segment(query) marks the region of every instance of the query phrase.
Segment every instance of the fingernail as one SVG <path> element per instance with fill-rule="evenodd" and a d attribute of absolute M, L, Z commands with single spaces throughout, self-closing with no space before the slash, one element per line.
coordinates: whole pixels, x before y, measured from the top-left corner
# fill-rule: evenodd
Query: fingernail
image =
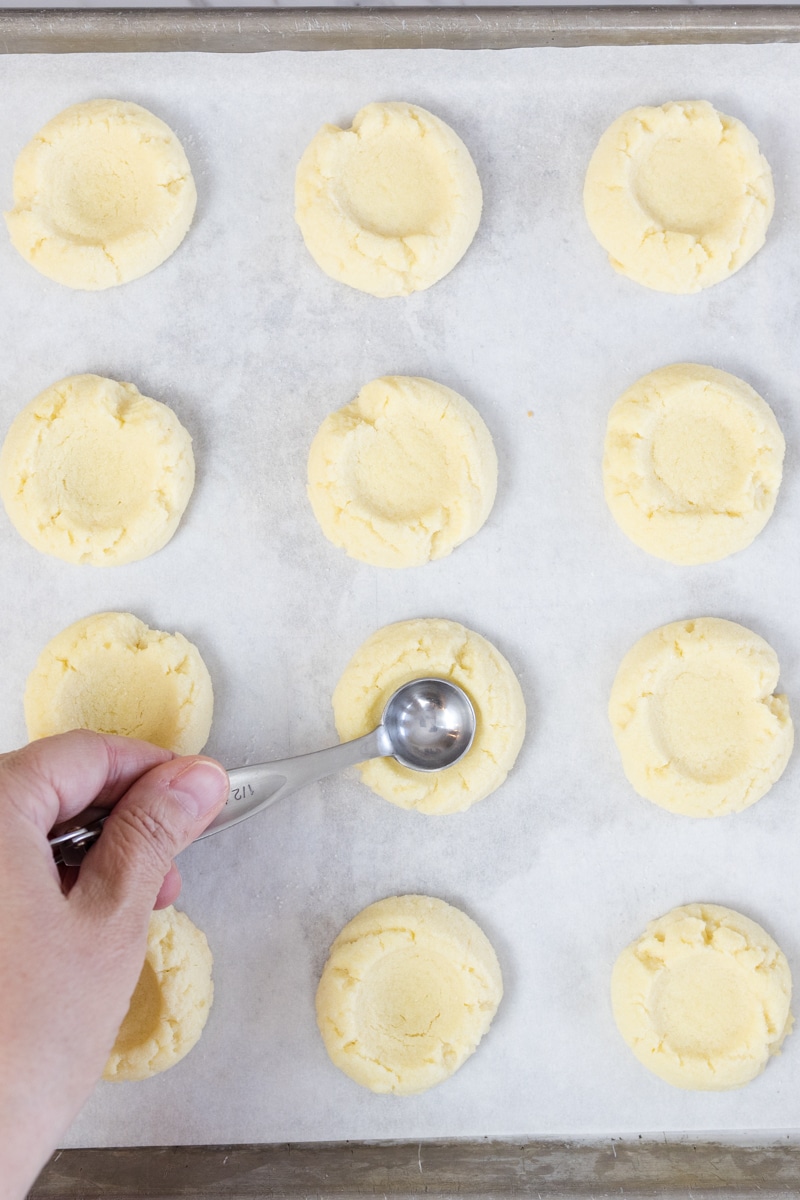
<path fill-rule="evenodd" d="M 185 809 L 194 817 L 199 819 L 209 813 L 229 791 L 229 782 L 227 774 L 222 767 L 208 761 L 201 761 L 191 764 L 174 777 L 170 785 L 170 789 Z"/>

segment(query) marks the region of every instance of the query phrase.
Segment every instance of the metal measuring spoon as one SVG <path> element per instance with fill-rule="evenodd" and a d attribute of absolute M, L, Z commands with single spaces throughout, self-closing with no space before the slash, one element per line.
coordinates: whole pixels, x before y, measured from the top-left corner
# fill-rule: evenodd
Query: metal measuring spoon
<path fill-rule="evenodd" d="M 379 727 L 360 738 L 320 751 L 296 757 L 236 768 L 229 771 L 230 791 L 225 807 L 200 837 L 204 838 L 242 821 L 304 786 L 352 765 L 377 757 L 394 757 L 401 765 L 418 771 L 435 772 L 453 765 L 471 748 L 476 726 L 475 712 L 469 699 L 458 685 L 439 678 L 425 678 L 410 681 L 394 692 L 385 706 Z M 91 845 L 99 836 L 109 810 L 93 808 L 53 830 L 49 838 L 57 864 L 78 865 Z"/>

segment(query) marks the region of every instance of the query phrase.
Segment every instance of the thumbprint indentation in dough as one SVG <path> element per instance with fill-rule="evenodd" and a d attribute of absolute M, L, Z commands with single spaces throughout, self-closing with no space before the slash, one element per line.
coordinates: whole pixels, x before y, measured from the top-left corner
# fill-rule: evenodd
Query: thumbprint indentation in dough
<path fill-rule="evenodd" d="M 503 994 L 501 971 L 494 950 L 481 929 L 464 913 L 440 900 L 421 895 L 389 897 L 364 909 L 346 925 L 334 941 L 318 987 L 316 999 L 317 1022 L 327 1051 L 334 1064 L 359 1084 L 379 1093 L 416 1094 L 440 1084 L 462 1066 L 488 1030 Z"/>
<path fill-rule="evenodd" d="M 139 560 L 161 549 L 174 534 L 190 498 L 195 481 L 191 437 L 168 406 L 140 394 L 134 385 L 88 374 L 68 377 L 40 393 L 14 420 L 0 452 L 0 496 L 13 523 L 22 536 L 38 550 L 74 563 L 113 566 Z"/>
<path fill-rule="evenodd" d="M 774 693 L 779 677 L 778 657 L 765 640 L 741 625 L 717 618 L 702 618 L 691 621 L 675 622 L 652 631 L 635 644 L 622 661 L 610 693 L 609 716 L 626 775 L 638 794 L 678 814 L 697 817 L 712 817 L 740 811 L 760 799 L 784 771 L 793 747 L 793 728 L 786 696 Z"/>
<path fill-rule="evenodd" d="M 723 783 L 741 773 L 749 764 L 754 731 L 761 715 L 761 706 L 752 693 L 752 679 L 748 670 L 732 660 L 723 672 L 712 668 L 708 675 L 696 670 L 679 670 L 671 680 L 665 681 L 653 704 L 653 721 L 654 733 L 673 769 L 704 783 Z"/>
<path fill-rule="evenodd" d="M 447 492 L 448 474 L 446 449 L 435 438 L 434 432 L 428 428 L 397 423 L 390 430 L 375 430 L 372 436 L 364 438 L 353 466 L 356 504 L 377 514 L 387 521 L 405 523 L 426 518 L 442 505 L 442 491 Z"/>
<path fill-rule="evenodd" d="M 649 1070 L 674 1087 L 697 1090 L 723 1090 L 743 1086 L 762 1072 L 771 1057 L 778 1054 L 794 1022 L 790 1011 L 792 980 L 787 960 L 771 936 L 758 923 L 730 909 L 704 902 L 680 906 L 649 924 L 644 932 L 619 955 L 612 972 L 611 995 L 614 1016 L 620 1033 L 640 1062 Z"/>
<path fill-rule="evenodd" d="M 195 1046 L 205 1027 L 213 1000 L 212 957 L 205 934 L 183 913 L 169 907 L 150 914 L 146 954 L 140 976 L 103 1073 L 103 1079 L 114 1082 L 143 1080 L 174 1066 Z"/>
<path fill-rule="evenodd" d="M 110 612 L 90 616 L 68 627 L 47 644 L 27 682 L 25 693 L 25 717 L 31 740 L 77 728 L 141 739 L 181 754 L 198 754 L 209 737 L 213 707 L 213 693 L 210 677 L 197 648 L 179 633 L 171 634 L 151 629 L 131 614 Z"/>
<path fill-rule="evenodd" d="M 450 999 L 459 986 L 459 971 L 441 955 L 412 946 L 400 949 L 384 956 L 362 981 L 355 1019 L 363 1031 L 363 1055 L 383 1062 L 389 1057 L 398 1068 L 405 1068 L 427 1058 L 458 1039 L 460 1014 L 457 1006 L 453 1006 Z"/>
<path fill-rule="evenodd" d="M 100 290 L 133 280 L 153 270 L 174 252 L 187 233 L 195 211 L 196 191 L 188 160 L 176 135 L 162 120 L 137 104 L 102 98 L 68 107 L 45 125 L 19 155 L 14 170 L 14 209 L 5 216 L 13 245 L 28 262 L 44 275 L 73 289 Z"/>
<path fill-rule="evenodd" d="M 135 452 L 122 444 L 109 446 L 103 431 L 91 428 L 83 433 L 78 444 L 77 439 L 68 444 L 62 443 L 65 453 L 62 461 L 61 480 L 64 492 L 73 500 L 76 508 L 90 512 L 100 525 L 105 525 L 118 516 L 123 497 L 129 499 L 132 516 L 137 516 L 145 505 L 147 492 L 152 492 L 155 482 L 151 475 L 142 478 L 139 457 Z M 91 459 L 94 468 L 91 473 L 86 471 L 86 464 Z"/>
<path fill-rule="evenodd" d="M 338 197 L 358 226 L 385 238 L 403 238 L 414 234 L 429 235 L 447 217 L 442 204 L 447 198 L 449 181 L 437 146 L 423 139 L 412 141 L 395 126 L 389 125 L 376 141 L 354 140 L 343 156 L 338 184 Z"/>
<path fill-rule="evenodd" d="M 69 712 L 75 728 L 89 729 L 102 733 L 134 737 L 168 746 L 176 740 L 179 715 L 170 689 L 163 686 L 167 677 L 161 660 L 139 647 L 133 650 L 125 642 L 104 642 L 101 654 L 96 655 L 91 671 L 91 686 L 79 669 L 71 669 L 65 676 L 60 698 L 65 710 Z"/>
<path fill-rule="evenodd" d="M 719 140 L 716 129 L 701 128 L 693 138 L 665 137 L 658 139 L 636 168 L 633 185 L 640 204 L 662 228 L 692 235 L 700 239 L 726 225 L 735 215 L 739 190 L 740 156 L 735 145 L 729 141 Z"/>
<path fill-rule="evenodd" d="M 491 511 L 497 488 L 497 459 L 491 435 L 477 411 L 458 393 L 430 380 L 412 377 L 385 377 L 366 384 L 353 402 L 326 418 L 311 445 L 308 464 L 308 494 L 313 510 L 326 537 L 353 557 L 380 567 L 414 567 L 444 556 L 480 529 Z"/>
<path fill-rule="evenodd" d="M 115 240 L 134 232 L 158 197 L 158 180 L 154 162 L 134 126 L 115 127 L 94 124 L 87 127 L 77 126 L 63 139 L 60 156 L 48 158 L 48 169 L 43 173 L 42 188 L 59 200 L 54 210 L 54 227 L 65 240 L 84 241 L 89 244 Z"/>
<path fill-rule="evenodd" d="M 676 496 L 682 497 L 688 505 L 712 509 L 724 506 L 730 497 L 741 493 L 747 481 L 749 464 L 744 453 L 724 421 L 714 416 L 690 416 L 683 422 L 666 420 L 660 423 L 653 436 L 652 453 L 655 472 L 660 481 Z"/>
<path fill-rule="evenodd" d="M 146 959 L 141 972 L 127 1013 L 120 1028 L 115 1041 L 115 1049 L 123 1056 L 135 1047 L 147 1041 L 156 1035 L 162 1013 L 162 996 L 157 975 L 151 963 Z"/>
<path fill-rule="evenodd" d="M 701 948 L 693 955 L 677 963 L 667 972 L 662 973 L 653 989 L 653 1007 L 654 1029 L 661 1038 L 669 1038 L 671 1046 L 679 1057 L 707 1055 L 710 1059 L 733 1054 L 743 1043 L 747 1044 L 763 1013 L 758 1000 L 747 985 L 747 981 L 737 964 L 726 960 L 713 950 Z"/>
<path fill-rule="evenodd" d="M 639 107 L 622 114 L 602 135 L 588 166 L 584 188 L 584 208 L 591 231 L 608 254 L 613 269 L 650 288 L 671 293 L 693 293 L 724 280 L 744 266 L 763 245 L 774 208 L 774 191 L 771 171 L 754 135 L 737 119 L 716 111 L 707 101 L 679 101 L 656 107 Z"/>
<path fill-rule="evenodd" d="M 685 363 L 659 368 L 638 380 L 614 403 L 608 418 L 603 466 L 605 498 L 618 525 L 637 545 L 657 557 L 682 565 L 716 561 L 747 547 L 767 523 L 774 509 L 782 476 L 784 439 L 771 408 L 746 382 L 721 370 L 697 364 Z"/>
<path fill-rule="evenodd" d="M 295 190 L 296 216 L 306 247 L 320 268 L 333 278 L 377 297 L 403 296 L 430 287 L 454 268 L 470 246 L 478 226 L 482 207 L 482 188 L 469 151 L 455 132 L 438 117 L 412 104 L 398 103 L 371 103 L 357 113 L 349 130 L 326 124 L 312 140 L 297 166 Z"/>

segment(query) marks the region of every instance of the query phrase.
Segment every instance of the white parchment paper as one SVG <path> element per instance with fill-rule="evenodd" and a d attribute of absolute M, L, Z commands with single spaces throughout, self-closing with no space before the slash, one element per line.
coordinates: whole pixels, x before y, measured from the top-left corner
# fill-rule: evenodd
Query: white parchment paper
<path fill-rule="evenodd" d="M 198 182 L 196 222 L 178 253 L 146 279 L 99 294 L 73 292 L 39 277 L 0 236 L 0 424 L 46 386 L 71 372 L 92 371 L 129 381 L 172 406 L 194 436 L 199 482 L 182 526 L 170 546 L 146 562 L 109 570 L 70 566 L 32 551 L 0 513 L 2 635 L 1 750 L 25 741 L 21 692 L 42 646 L 68 623 L 100 609 L 129 609 L 157 628 L 182 631 L 200 647 L 215 682 L 215 721 L 208 750 L 230 766 L 315 749 L 336 740 L 329 697 L 352 652 L 381 624 L 422 615 L 453 617 L 489 637 L 516 667 L 529 705 L 529 733 L 517 766 L 503 789 L 466 814 L 432 819 L 389 806 L 351 777 L 335 777 L 182 855 L 182 906 L 207 934 L 215 956 L 216 1001 L 201 1043 L 178 1067 L 146 1083 L 101 1085 L 67 1136 L 68 1146 L 777 1129 L 800 1126 L 800 1034 L 758 1080 L 736 1093 L 681 1093 L 647 1074 L 614 1028 L 607 991 L 614 957 L 655 915 L 698 898 L 736 907 L 765 925 L 783 948 L 800 982 L 798 755 L 769 795 L 742 815 L 704 822 L 675 817 L 638 798 L 624 779 L 606 720 L 607 693 L 621 656 L 649 628 L 680 617 L 719 615 L 752 626 L 778 650 L 783 684 L 800 716 L 800 629 L 797 621 L 800 409 L 797 334 L 800 311 L 800 47 L 772 46 L 450 52 L 363 52 L 320 54 L 3 57 L 0 73 L 0 192 L 9 207 L 14 156 L 49 117 L 75 101 L 106 95 L 135 100 L 160 114 L 182 137 Z M 617 395 L 643 372 L 681 359 L 713 364 L 748 379 L 774 408 L 788 441 L 785 477 L 774 518 L 750 549 L 717 565 L 679 569 L 646 556 L 619 533 L 602 500 L 600 457 L 607 411 Z M 600 132 L 623 110 L 636 104 L 704 97 L 754 130 L 774 170 L 778 205 L 766 247 L 734 278 L 695 297 L 658 295 L 616 276 L 587 229 L 580 202 L 585 166 Z M 397 573 L 351 562 L 322 538 L 305 498 L 306 449 L 321 419 L 383 373 L 422 374 L 458 389 L 477 406 L 495 436 L 501 470 L 497 504 L 484 530 L 445 561 Z M 507 991 L 493 1028 L 473 1058 L 446 1084 L 418 1098 L 376 1097 L 332 1067 L 314 1026 L 314 987 L 334 935 L 363 906 L 390 893 L 425 892 L 459 905 L 487 931 L 502 964 Z M 445 118 L 467 141 L 486 189 L 483 223 L 462 265 L 429 292 L 381 302 L 326 279 L 308 256 L 293 221 L 293 172 L 301 151 L 323 121 L 346 124 L 365 102 L 408 98 Z"/>

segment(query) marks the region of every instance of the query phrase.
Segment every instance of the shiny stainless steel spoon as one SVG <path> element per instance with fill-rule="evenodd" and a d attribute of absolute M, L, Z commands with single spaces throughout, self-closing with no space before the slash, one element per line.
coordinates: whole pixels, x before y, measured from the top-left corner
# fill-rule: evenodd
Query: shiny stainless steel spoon
<path fill-rule="evenodd" d="M 230 793 L 224 809 L 203 833 L 202 838 L 241 822 L 300 788 L 347 767 L 375 757 L 393 757 L 403 766 L 423 772 L 439 771 L 455 764 L 471 748 L 476 726 L 475 712 L 469 699 L 457 685 L 439 678 L 425 678 L 407 682 L 389 698 L 378 728 L 358 739 L 302 756 L 236 768 L 229 771 Z M 49 838 L 57 864 L 78 865 L 100 833 L 108 811 L 94 808 L 53 830 Z"/>

